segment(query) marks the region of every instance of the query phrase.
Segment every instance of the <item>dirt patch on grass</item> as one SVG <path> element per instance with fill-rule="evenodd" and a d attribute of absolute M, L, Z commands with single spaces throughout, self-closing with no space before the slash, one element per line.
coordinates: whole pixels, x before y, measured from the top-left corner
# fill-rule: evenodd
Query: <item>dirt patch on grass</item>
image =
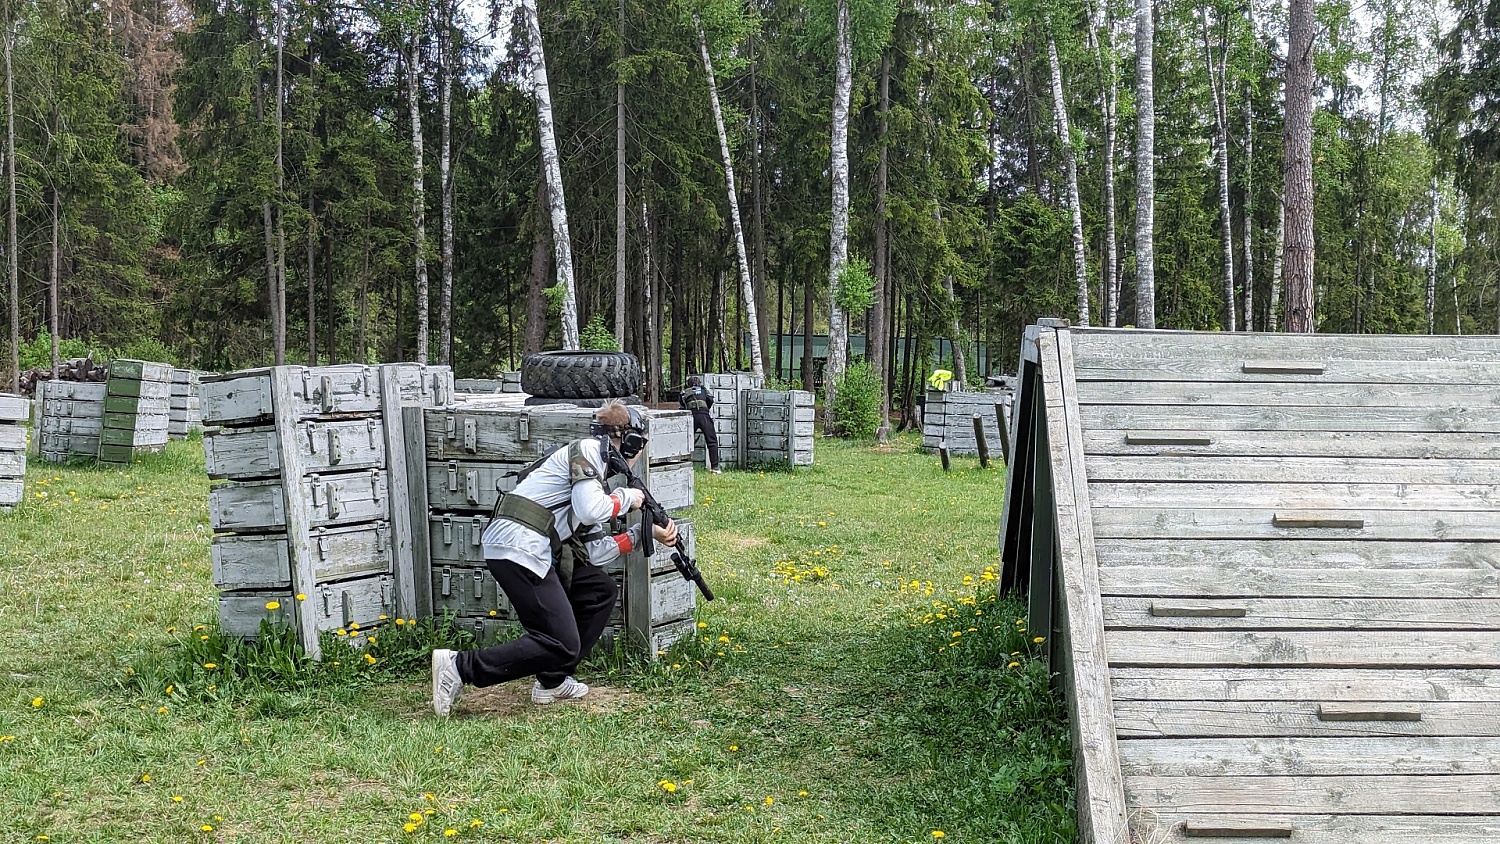
<path fill-rule="evenodd" d="M 619 709 L 630 696 L 629 690 L 623 688 L 591 685 L 588 695 L 580 701 L 564 701 L 545 707 L 531 703 L 530 696 L 533 681 L 529 679 L 481 689 L 466 688 L 465 694 L 455 706 L 453 711 L 456 716 L 497 717 L 506 718 L 555 707 L 581 707 L 591 711 L 614 711 Z"/>
<path fill-rule="evenodd" d="M 764 537 L 740 534 L 724 531 L 716 531 L 713 538 L 715 544 L 726 546 L 730 551 L 743 552 L 766 545 L 770 541 Z"/>

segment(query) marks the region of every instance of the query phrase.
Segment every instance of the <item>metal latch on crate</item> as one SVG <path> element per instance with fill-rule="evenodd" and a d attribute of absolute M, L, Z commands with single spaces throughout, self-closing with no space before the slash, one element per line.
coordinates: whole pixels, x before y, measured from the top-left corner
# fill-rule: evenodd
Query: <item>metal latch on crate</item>
<path fill-rule="evenodd" d="M 331 616 L 331 610 L 330 605 L 332 597 L 332 587 L 324 585 L 320 592 L 322 600 L 322 614 L 325 618 Z"/>
<path fill-rule="evenodd" d="M 380 471 L 371 469 L 370 473 L 371 495 L 372 501 L 378 504 L 381 500 L 380 483 Z"/>
<path fill-rule="evenodd" d="M 326 561 L 327 557 L 326 537 L 324 528 L 318 527 L 313 530 L 318 556 L 320 561 Z"/>
<path fill-rule="evenodd" d="M 477 453 L 477 420 L 470 418 L 463 419 L 463 446 L 465 450 L 470 453 Z"/>
<path fill-rule="evenodd" d="M 482 537 L 484 528 L 483 517 L 475 516 L 472 521 L 471 534 L 471 545 L 478 547 L 482 545 Z"/>
<path fill-rule="evenodd" d="M 472 597 L 476 600 L 483 598 L 483 583 L 484 571 L 480 570 L 476 570 L 473 574 L 472 578 L 473 584 L 473 592 Z"/>
<path fill-rule="evenodd" d="M 379 430 L 379 420 L 371 419 L 366 421 L 367 433 L 368 434 L 369 446 L 372 450 L 376 448 L 378 444 Z"/>
<path fill-rule="evenodd" d="M 465 474 L 466 501 L 476 504 L 479 503 L 478 478 L 478 471 L 470 469 Z"/>
<path fill-rule="evenodd" d="M 326 429 L 327 448 L 330 465 L 336 465 L 342 462 L 342 450 L 336 429 L 330 427 Z"/>
<path fill-rule="evenodd" d="M 517 419 L 518 440 L 522 441 L 526 441 L 530 439 L 529 424 L 529 418 L 522 416 Z"/>
<path fill-rule="evenodd" d="M 458 462 L 449 460 L 447 464 L 448 482 L 448 491 L 455 494 L 458 490 L 458 483 L 457 479 L 458 471 Z"/>
<path fill-rule="evenodd" d="M 455 439 L 457 435 L 457 419 L 453 414 L 449 413 L 444 415 L 445 438 L 450 441 Z"/>
<path fill-rule="evenodd" d="M 341 593 L 341 605 L 343 625 L 347 627 L 354 621 L 354 610 L 352 593 L 347 589 Z"/>
<path fill-rule="evenodd" d="M 382 553 L 388 549 L 388 541 L 389 525 L 384 521 L 376 523 L 375 527 L 376 539 L 376 551 Z"/>
<path fill-rule="evenodd" d="M 450 567 L 446 566 L 442 568 L 440 594 L 444 598 L 450 598 L 452 592 L 451 588 L 452 572 Z"/>
<path fill-rule="evenodd" d="M 443 543 L 446 545 L 453 545 L 453 523 L 452 518 L 445 515 L 442 520 Z"/>
<path fill-rule="evenodd" d="M 369 366 L 365 366 L 362 370 L 362 378 L 364 395 L 369 396 L 373 395 L 375 391 L 374 384 L 374 379 L 372 370 Z"/>
<path fill-rule="evenodd" d="M 390 597 L 392 589 L 392 578 L 387 575 L 382 575 L 380 579 L 380 600 L 382 609 L 388 611 L 391 609 L 391 601 Z"/>

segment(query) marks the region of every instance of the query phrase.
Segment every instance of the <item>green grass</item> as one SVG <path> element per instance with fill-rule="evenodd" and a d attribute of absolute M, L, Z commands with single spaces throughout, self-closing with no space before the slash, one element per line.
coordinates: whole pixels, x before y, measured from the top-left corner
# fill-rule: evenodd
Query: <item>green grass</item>
<path fill-rule="evenodd" d="M 1065 718 L 1014 604 L 994 600 L 995 534 L 1003 483 L 1001 473 L 960 458 L 947 476 L 908 440 L 886 449 L 820 441 L 815 468 L 698 476 L 700 563 L 721 598 L 700 608 L 701 637 L 653 666 L 602 654 L 579 672 L 597 691 L 582 705 L 528 706 L 520 683 L 468 695 L 449 721 L 430 715 L 425 651 L 444 634 L 429 627 L 380 632 L 373 665 L 352 651 L 313 669 L 275 647 L 244 650 L 217 637 L 201 445 L 188 441 L 122 470 L 32 464 L 24 506 L 0 518 L 0 841 L 384 841 L 437 839 L 467 841 L 796 842 L 911 842 L 934 841 L 1066 842 L 1075 839 Z"/>

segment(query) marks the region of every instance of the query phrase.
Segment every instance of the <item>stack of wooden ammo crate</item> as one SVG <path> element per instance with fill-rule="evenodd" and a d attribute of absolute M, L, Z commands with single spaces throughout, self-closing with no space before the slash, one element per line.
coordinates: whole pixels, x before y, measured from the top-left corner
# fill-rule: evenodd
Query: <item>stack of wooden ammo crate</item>
<path fill-rule="evenodd" d="M 107 384 L 100 382 L 40 381 L 37 385 L 38 411 L 34 447 L 43 461 L 59 463 L 83 457 L 93 460 L 98 458 L 105 405 Z"/>
<path fill-rule="evenodd" d="M 999 423 L 1011 401 L 1011 393 L 1009 389 L 993 388 L 975 392 L 927 390 L 923 413 L 923 448 L 936 451 L 944 443 L 951 454 L 974 455 L 979 453 L 973 418 L 979 415 L 989 453 L 999 455 L 1002 451 Z"/>
<path fill-rule="evenodd" d="M 199 386 L 202 375 L 198 370 L 177 368 L 172 371 L 172 380 L 168 432 L 170 439 L 185 439 L 194 431 L 201 430 L 203 426 L 199 393 Z"/>
<path fill-rule="evenodd" d="M 451 615 L 481 642 L 491 641 L 503 626 L 515 623 L 511 608 L 486 568 L 480 540 L 498 495 L 515 488 L 515 473 L 548 451 L 586 435 L 594 410 L 565 405 L 508 406 L 491 401 L 475 400 L 420 414 L 407 411 L 408 442 L 425 441 L 426 469 L 411 474 L 425 486 L 425 505 L 412 524 L 425 523 L 429 570 L 423 602 L 435 616 Z M 621 600 L 606 638 L 624 634 L 654 655 L 693 630 L 696 588 L 678 575 L 666 550 L 648 560 L 637 550 L 617 561 L 610 571 L 621 582 Z M 690 415 L 684 411 L 649 411 L 649 447 L 637 470 L 664 508 L 675 512 L 693 504 L 692 432 Z M 690 521 L 677 521 L 691 553 L 693 547 Z M 422 491 L 413 489 L 412 501 L 423 500 Z"/>
<path fill-rule="evenodd" d="M 24 495 L 24 478 L 26 466 L 26 429 L 20 424 L 29 416 L 29 402 L 24 397 L 10 394 L 0 394 L 0 511 L 6 511 L 21 503 Z"/>
<path fill-rule="evenodd" d="M 713 395 L 714 403 L 709 412 L 713 419 L 718 440 L 721 468 L 737 468 L 748 462 L 743 450 L 746 442 L 740 436 L 744 411 L 744 400 L 746 391 L 763 389 L 765 380 L 747 372 L 731 372 L 727 373 L 707 373 L 700 376 L 703 385 Z M 706 450 L 700 446 L 694 450 L 694 460 L 701 464 L 706 462 Z"/>
<path fill-rule="evenodd" d="M 452 396 L 452 375 L 446 367 L 394 364 L 261 368 L 202 379 L 201 407 L 208 430 L 203 441 L 209 475 L 229 480 L 211 489 L 212 559 L 220 597 L 220 627 L 229 635 L 254 638 L 263 619 L 289 622 L 309 655 L 320 655 L 319 633 L 338 629 L 365 634 L 389 617 L 417 617 L 414 575 L 405 450 L 400 422 L 402 405 L 440 406 Z"/>
<path fill-rule="evenodd" d="M 162 451 L 167 444 L 172 384 L 172 367 L 168 364 L 126 359 L 121 359 L 110 362 L 98 454 L 98 459 L 103 463 L 128 464 L 138 453 Z"/>
<path fill-rule="evenodd" d="M 486 394 L 509 393 L 522 393 L 520 371 L 509 371 L 500 373 L 499 377 L 490 379 L 455 379 L 455 390 L 460 393 Z"/>
<path fill-rule="evenodd" d="M 775 391 L 771 390 L 749 390 L 744 393 L 744 414 L 742 419 L 745 447 L 743 458 L 746 464 L 783 464 L 794 467 L 812 465 L 814 461 L 815 423 L 813 394 L 798 390 Z"/>

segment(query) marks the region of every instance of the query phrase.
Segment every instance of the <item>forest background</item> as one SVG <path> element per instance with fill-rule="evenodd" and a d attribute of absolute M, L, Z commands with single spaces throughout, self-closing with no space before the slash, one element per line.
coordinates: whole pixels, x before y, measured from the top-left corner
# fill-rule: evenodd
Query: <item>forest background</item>
<path fill-rule="evenodd" d="M 773 380 L 815 377 L 814 345 L 777 339 L 826 333 L 847 320 L 896 404 L 909 407 L 936 351 L 967 380 L 1010 370 L 1021 327 L 1038 316 L 1179 329 L 1282 330 L 1293 276 L 1311 270 L 1312 330 L 1336 332 L 1500 332 L 1500 0 L 1291 0 L 1032 0 L 916 3 L 911 0 L 548 0 L 481 6 L 438 0 L 1 0 L 5 86 L 3 230 L 11 343 L 0 385 L 54 354 L 131 355 L 216 371 L 285 362 L 437 360 L 470 377 L 513 368 L 523 352 L 564 345 L 568 308 L 588 347 L 622 346 L 646 361 L 648 399 L 694 372 L 749 367 L 754 334 Z M 554 132 L 571 249 L 556 248 L 540 123 Z M 1310 132 L 1312 205 L 1287 202 L 1285 142 Z M 847 89 L 847 261 L 839 253 L 837 93 Z M 539 109 L 533 46 L 545 45 L 550 109 Z M 1291 90 L 1309 92 L 1313 117 L 1288 120 Z M 571 263 L 572 296 L 559 283 L 559 258 Z M 725 132 L 722 146 L 709 92 L 718 95 Z M 726 194 L 725 144 L 739 191 Z"/>

